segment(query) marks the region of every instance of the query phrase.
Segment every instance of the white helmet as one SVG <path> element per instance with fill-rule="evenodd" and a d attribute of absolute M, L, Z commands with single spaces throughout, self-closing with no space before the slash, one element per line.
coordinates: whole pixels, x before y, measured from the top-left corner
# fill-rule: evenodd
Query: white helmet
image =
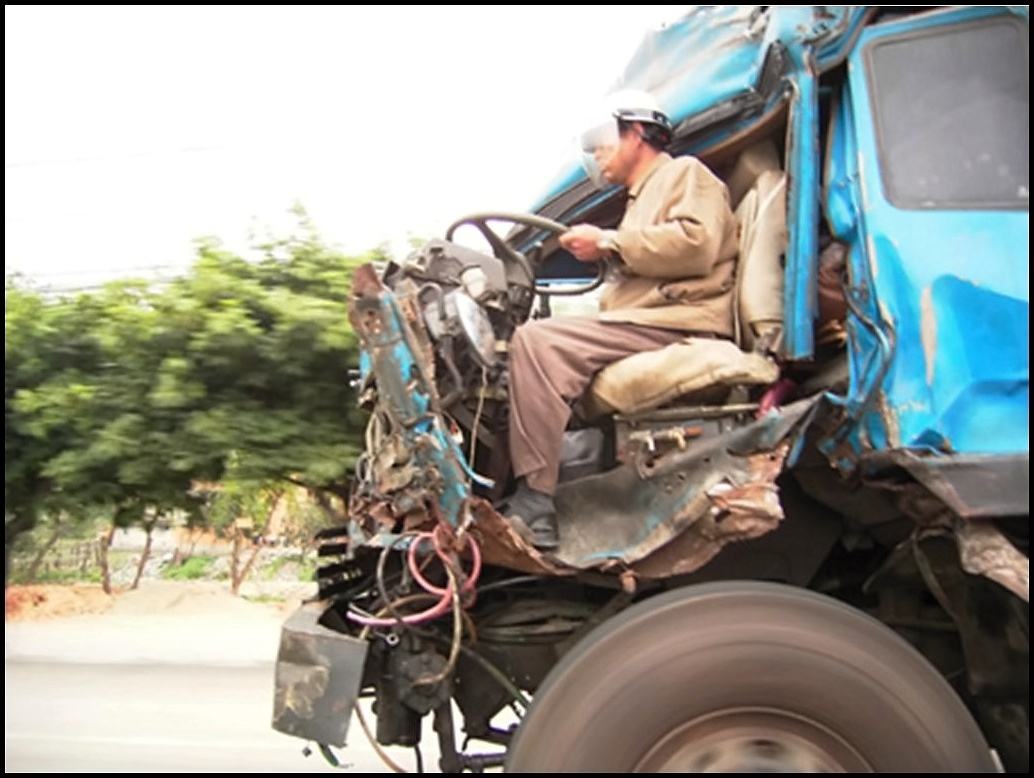
<path fill-rule="evenodd" d="M 596 120 L 579 137 L 582 164 L 593 183 L 599 187 L 606 183 L 594 156 L 598 148 L 619 145 L 621 132 L 634 122 L 643 125 L 643 139 L 655 148 L 664 149 L 672 138 L 672 124 L 654 96 L 642 90 L 626 89 L 607 95 L 596 115 Z"/>

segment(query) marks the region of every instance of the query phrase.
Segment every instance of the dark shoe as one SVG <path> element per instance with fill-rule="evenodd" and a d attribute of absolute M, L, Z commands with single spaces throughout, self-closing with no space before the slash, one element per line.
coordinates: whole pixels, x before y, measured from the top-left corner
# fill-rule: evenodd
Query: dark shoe
<path fill-rule="evenodd" d="M 522 480 L 506 509 L 506 517 L 516 531 L 535 547 L 543 550 L 554 549 L 559 545 L 558 528 L 553 496 L 528 488 Z"/>

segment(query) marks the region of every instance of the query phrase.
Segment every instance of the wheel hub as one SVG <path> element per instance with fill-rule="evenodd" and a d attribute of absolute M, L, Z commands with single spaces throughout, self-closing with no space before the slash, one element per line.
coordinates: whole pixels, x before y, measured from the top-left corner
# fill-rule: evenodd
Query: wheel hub
<path fill-rule="evenodd" d="M 789 712 L 767 709 L 738 709 L 709 714 L 693 720 L 670 732 L 653 746 L 635 767 L 638 772 L 734 772 L 761 773 L 784 772 L 872 772 L 871 766 L 839 735 L 812 721 Z"/>

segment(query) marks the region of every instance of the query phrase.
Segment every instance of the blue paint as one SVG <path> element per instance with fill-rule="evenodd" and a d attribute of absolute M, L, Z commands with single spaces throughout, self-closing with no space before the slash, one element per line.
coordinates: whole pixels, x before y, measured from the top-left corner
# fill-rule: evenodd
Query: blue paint
<path fill-rule="evenodd" d="M 818 100 L 816 79 L 810 69 L 807 51 L 795 50 L 792 55 L 799 72 L 794 98 L 791 105 L 791 154 L 787 164 L 789 175 L 787 222 L 795 227 L 788 232 L 789 239 L 786 260 L 784 352 L 789 359 L 806 359 L 814 353 L 814 319 L 816 303 L 818 219 L 819 215 L 818 178 L 820 168 L 818 145 Z"/>
<path fill-rule="evenodd" d="M 749 36 L 751 13 L 750 7 L 724 6 L 697 6 L 680 20 L 646 36 L 613 89 L 635 88 L 650 91 L 675 123 L 752 88 L 760 71 L 764 52 L 764 43 L 761 38 Z M 536 211 L 554 197 L 587 179 L 577 160 L 570 160 L 559 172 L 535 206 Z"/>
<path fill-rule="evenodd" d="M 890 330 L 880 331 L 876 325 L 880 318 L 876 297 L 872 295 L 873 284 L 866 251 L 868 234 L 861 198 L 861 186 L 855 127 L 855 116 L 849 81 L 833 104 L 828 149 L 824 172 L 824 207 L 827 223 L 837 239 L 847 244 L 850 287 L 848 292 L 856 312 L 850 313 L 847 320 L 850 385 L 848 396 L 841 401 L 850 420 L 857 420 L 867 402 L 875 401 L 881 369 L 892 356 L 889 340 Z M 846 425 L 819 445 L 831 457 L 845 439 L 854 451 L 886 448 L 888 444 L 886 431 L 878 414 L 868 414 L 862 423 Z M 851 459 L 836 459 L 837 468 L 846 471 L 853 467 Z"/>
<path fill-rule="evenodd" d="M 437 399 L 434 386 L 422 372 L 406 337 L 407 326 L 395 296 L 385 289 L 378 296 L 380 331 L 372 334 L 360 330 L 365 355 L 375 374 L 382 405 L 387 409 L 403 435 L 422 474 L 438 473 L 440 485 L 437 495 L 437 505 L 444 520 L 454 527 L 461 523 L 464 506 L 471 495 L 466 466 L 462 452 L 446 430 L 444 422 L 437 408 Z"/>
<path fill-rule="evenodd" d="M 805 50 L 813 52 L 821 69 L 837 63 L 843 56 L 864 18 L 865 8 L 829 6 L 771 6 L 765 14 L 750 6 L 697 6 L 679 20 L 647 35 L 616 83 L 614 89 L 632 88 L 647 90 L 656 97 L 674 123 L 678 124 L 732 99 L 753 93 L 761 75 L 766 55 L 772 45 L 779 43 L 800 60 Z M 551 200 L 584 181 L 586 177 L 577 160 L 569 160 L 546 187 L 534 206 L 537 211 Z M 720 135 L 710 139 L 712 143 L 721 139 Z"/>
<path fill-rule="evenodd" d="M 879 152 L 868 92 L 872 88 L 866 66 L 867 46 L 883 38 L 947 23 L 962 23 L 1002 13 L 990 8 L 971 8 L 926 15 L 865 30 L 850 58 L 851 91 L 845 96 L 858 121 L 849 118 L 847 127 L 837 128 L 845 136 L 836 153 L 843 156 L 826 169 L 836 177 L 828 184 L 827 211 L 852 245 L 852 270 L 870 286 L 871 296 L 877 302 L 880 326 L 896 334 L 896 350 L 882 387 L 883 415 L 875 408 L 864 419 L 863 428 L 873 433 L 872 447 L 932 448 L 942 452 L 1009 453 L 1029 451 L 1029 211 L 1013 209 L 905 209 L 889 202 L 876 160 Z M 871 339 L 860 337 L 851 341 L 852 368 L 867 359 L 875 347 Z M 864 213 L 860 232 L 852 230 L 850 215 L 854 209 Z M 852 397 L 860 393 L 863 376 L 852 374 Z"/>
<path fill-rule="evenodd" d="M 813 330 L 816 278 L 819 160 L 817 66 L 832 66 L 844 56 L 864 17 L 864 9 L 800 6 L 772 7 L 766 12 L 744 6 L 698 6 L 679 21 L 647 36 L 616 85 L 621 88 L 636 88 L 650 90 L 676 124 L 696 117 L 721 105 L 756 94 L 767 56 L 778 44 L 789 56 L 792 71 L 780 92 L 792 92 L 788 206 L 791 222 L 800 228 L 791 232 L 787 261 L 785 353 L 791 359 L 806 359 L 814 353 Z M 540 199 L 536 209 L 583 181 L 585 175 L 574 161 L 564 168 Z M 686 152 L 697 154 L 759 120 L 754 115 L 700 138 Z M 605 198 L 618 196 L 610 190 L 579 204 L 563 217 L 572 223 Z"/>
<path fill-rule="evenodd" d="M 750 97 L 759 82 L 767 54 L 778 44 L 790 59 L 782 92 L 790 95 L 787 282 L 784 353 L 794 360 L 812 356 L 819 205 L 834 236 L 846 243 L 855 312 L 848 319 L 850 387 L 843 404 L 853 421 L 824 446 L 829 453 L 846 441 L 856 454 L 897 447 L 942 452 L 1003 453 L 1029 451 L 1029 209 L 908 210 L 889 203 L 881 176 L 866 61 L 866 48 L 879 39 L 945 25 L 968 24 L 997 15 L 1028 22 L 1029 9 L 1022 6 L 936 9 L 873 24 L 873 11 L 866 7 L 820 6 L 769 7 L 767 12 L 735 6 L 699 6 L 673 25 L 647 36 L 614 88 L 644 88 L 654 93 L 676 124 L 697 118 L 733 100 Z M 847 79 L 823 87 L 834 89 L 829 137 L 820 137 L 818 75 L 847 61 Z M 574 161 L 565 167 L 539 200 L 540 207 L 585 180 Z M 699 153 L 760 118 L 759 114 L 712 132 L 703 127 L 689 153 Z M 573 220 L 617 194 L 606 190 L 572 206 L 564 217 Z"/>

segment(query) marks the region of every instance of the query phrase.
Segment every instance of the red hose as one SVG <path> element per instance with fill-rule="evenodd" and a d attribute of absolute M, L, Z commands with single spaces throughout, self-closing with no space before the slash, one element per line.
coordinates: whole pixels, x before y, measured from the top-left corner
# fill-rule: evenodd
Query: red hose
<path fill-rule="evenodd" d="M 450 611 L 452 595 L 451 583 L 443 588 L 430 583 L 421 573 L 416 558 L 416 550 L 422 541 L 430 539 L 436 553 L 445 565 L 450 564 L 450 560 L 438 536 L 440 525 L 432 532 L 419 534 L 411 541 L 407 554 L 408 565 L 415 580 L 429 593 L 440 595 L 440 600 L 434 605 L 423 611 L 398 618 L 382 618 L 368 617 L 348 612 L 347 617 L 354 622 L 370 627 L 387 627 L 396 626 L 400 620 L 403 624 L 412 625 L 421 624 L 439 617 Z M 468 592 L 472 591 L 476 585 L 481 569 L 481 556 L 479 547 L 473 537 L 468 537 L 472 555 L 472 568 L 471 573 L 461 586 L 461 591 Z"/>

